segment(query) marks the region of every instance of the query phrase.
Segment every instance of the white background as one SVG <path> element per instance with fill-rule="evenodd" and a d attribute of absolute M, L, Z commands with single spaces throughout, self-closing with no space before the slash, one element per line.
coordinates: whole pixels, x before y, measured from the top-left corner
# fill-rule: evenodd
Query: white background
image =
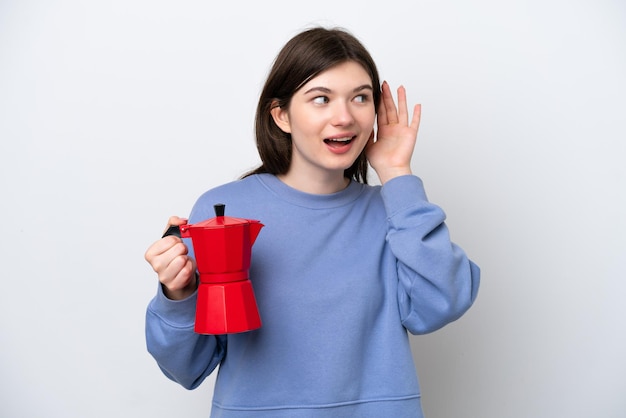
<path fill-rule="evenodd" d="M 252 132 L 257 97 L 274 55 L 291 36 L 313 24 L 344 26 L 358 36 L 374 56 L 384 80 L 407 87 L 410 103 L 423 103 L 423 120 L 413 163 L 414 171 L 424 179 L 430 199 L 445 208 L 453 237 L 482 268 L 482 286 L 477 302 L 465 317 L 434 334 L 411 338 L 423 390 L 423 405 L 429 418 L 623 417 L 626 412 L 626 283 L 626 151 L 626 4 L 620 0 L 518 1 L 281 1 L 0 1 L 0 217 L 2 221 L 0 312 L 0 417 L 207 417 L 214 380 L 189 393 L 164 377 L 146 351 L 143 330 L 145 306 L 156 290 L 156 279 L 142 254 L 160 235 L 170 214 L 187 215 L 195 199 L 208 188 L 234 179 L 258 163 Z"/>

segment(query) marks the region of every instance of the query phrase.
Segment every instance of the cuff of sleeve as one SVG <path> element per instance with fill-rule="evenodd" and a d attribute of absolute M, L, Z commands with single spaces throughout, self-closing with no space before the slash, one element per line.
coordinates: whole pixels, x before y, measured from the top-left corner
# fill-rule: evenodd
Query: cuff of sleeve
<path fill-rule="evenodd" d="M 423 184 L 422 180 L 418 177 L 414 175 L 405 175 L 391 179 L 383 185 L 381 191 L 386 211 L 389 217 L 393 217 L 397 213 L 406 209 L 428 201 Z"/>
<path fill-rule="evenodd" d="M 185 299 L 179 300 L 172 300 L 166 297 L 159 282 L 157 293 L 149 305 L 149 309 L 155 314 L 171 325 L 182 328 L 193 327 L 195 323 L 195 312 L 197 296 L 197 291 Z"/>

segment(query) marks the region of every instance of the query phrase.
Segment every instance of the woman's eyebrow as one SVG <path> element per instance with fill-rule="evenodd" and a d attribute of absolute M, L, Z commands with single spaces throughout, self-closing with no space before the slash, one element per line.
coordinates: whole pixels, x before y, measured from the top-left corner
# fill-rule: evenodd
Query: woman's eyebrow
<path fill-rule="evenodd" d="M 328 94 L 332 93 L 332 90 L 326 87 L 318 86 L 309 89 L 304 92 L 304 94 L 307 94 L 313 92 L 320 92 Z M 353 92 L 357 92 L 365 90 L 373 90 L 372 86 L 369 84 L 364 84 L 362 85 L 357 87 L 353 89 Z"/>
<path fill-rule="evenodd" d="M 317 86 L 318 87 L 313 87 L 305 91 L 304 94 L 307 94 L 313 92 L 332 93 L 330 89 L 325 87 Z"/>
<path fill-rule="evenodd" d="M 354 89 L 353 92 L 358 92 L 364 90 L 373 90 L 372 86 L 369 84 L 364 84 Z"/>

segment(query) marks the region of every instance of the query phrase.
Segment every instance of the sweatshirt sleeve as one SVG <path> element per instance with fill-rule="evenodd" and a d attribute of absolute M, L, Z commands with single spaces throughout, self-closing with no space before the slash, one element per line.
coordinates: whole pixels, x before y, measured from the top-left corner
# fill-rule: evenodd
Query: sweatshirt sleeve
<path fill-rule="evenodd" d="M 434 331 L 459 318 L 471 307 L 477 295 L 480 279 L 480 268 L 470 260 L 462 249 L 451 242 L 448 229 L 444 222 L 446 217 L 442 209 L 428 201 L 420 178 L 410 175 L 396 178 L 386 183 L 381 191 L 388 218 L 388 227 L 387 240 L 396 259 L 399 283 L 398 290 L 399 307 L 403 324 L 412 334 L 424 334 Z"/>
<path fill-rule="evenodd" d="M 168 299 L 164 294 L 159 283 L 157 294 L 148 305 L 146 316 L 146 337 L 147 349 L 167 377 L 188 389 L 193 389 L 199 386 L 221 361 L 225 353 L 226 336 L 201 335 L 194 332 L 196 293 L 183 300 L 177 301 Z"/>

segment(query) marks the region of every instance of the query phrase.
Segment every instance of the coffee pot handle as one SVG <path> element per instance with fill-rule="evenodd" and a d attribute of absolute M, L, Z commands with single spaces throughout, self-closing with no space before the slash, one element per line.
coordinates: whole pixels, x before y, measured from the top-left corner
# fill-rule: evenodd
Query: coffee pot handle
<path fill-rule="evenodd" d="M 181 234 L 180 227 L 177 225 L 170 225 L 163 235 L 162 234 L 162 238 L 167 237 L 165 236 L 173 235 L 179 238 L 181 238 Z"/>

